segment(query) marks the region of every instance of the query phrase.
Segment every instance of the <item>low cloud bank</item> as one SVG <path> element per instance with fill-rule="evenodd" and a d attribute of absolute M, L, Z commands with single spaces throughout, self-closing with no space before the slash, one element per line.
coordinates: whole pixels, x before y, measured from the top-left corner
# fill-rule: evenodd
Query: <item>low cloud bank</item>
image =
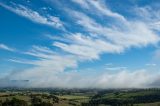
<path fill-rule="evenodd" d="M 112 73 L 104 72 L 100 74 L 96 75 L 92 74 L 92 71 L 86 73 L 90 73 L 91 74 L 87 75 L 77 72 L 58 72 L 37 70 L 33 71 L 32 69 L 30 70 L 24 70 L 26 71 L 16 73 L 8 76 L 2 80 L 1 79 L 0 86 L 2 87 L 6 86 L 5 87 L 9 86 L 9 87 L 13 86 L 20 87 L 34 87 L 45 88 L 49 87 L 54 88 L 144 88 L 155 87 L 159 87 L 160 84 L 159 81 L 160 74 L 159 73 L 155 73 L 145 70 L 140 70 L 132 71 L 126 70 L 120 71 L 116 73 Z"/>

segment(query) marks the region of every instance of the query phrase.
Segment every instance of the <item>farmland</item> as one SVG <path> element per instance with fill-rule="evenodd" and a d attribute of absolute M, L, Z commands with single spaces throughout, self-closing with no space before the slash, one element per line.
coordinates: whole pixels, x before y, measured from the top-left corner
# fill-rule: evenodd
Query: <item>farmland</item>
<path fill-rule="evenodd" d="M 0 106 L 159 106 L 160 104 L 160 89 L 111 89 L 106 90 L 92 89 L 11 89 L 13 88 L 8 89 L 4 88 L 6 89 L 1 89 L 0 94 Z"/>

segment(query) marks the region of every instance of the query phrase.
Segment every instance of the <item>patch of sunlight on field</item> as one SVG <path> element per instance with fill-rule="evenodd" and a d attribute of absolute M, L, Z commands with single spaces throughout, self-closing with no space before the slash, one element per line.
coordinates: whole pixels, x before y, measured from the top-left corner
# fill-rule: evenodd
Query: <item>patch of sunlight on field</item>
<path fill-rule="evenodd" d="M 58 96 L 59 98 L 64 99 L 69 99 L 67 100 L 74 99 L 89 99 L 89 97 L 88 96 L 76 95 L 64 95 L 62 96 Z"/>

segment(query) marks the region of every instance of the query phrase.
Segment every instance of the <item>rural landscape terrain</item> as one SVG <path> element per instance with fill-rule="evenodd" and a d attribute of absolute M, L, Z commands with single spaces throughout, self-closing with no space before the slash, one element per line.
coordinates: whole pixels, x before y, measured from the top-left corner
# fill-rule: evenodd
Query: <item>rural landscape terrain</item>
<path fill-rule="evenodd" d="M 38 88 L 32 89 L 12 88 L 4 88 L 0 90 L 0 106 L 160 106 L 160 89 L 154 88 L 156 89 L 110 89 L 106 90 L 98 89 L 48 89 L 42 89 Z"/>

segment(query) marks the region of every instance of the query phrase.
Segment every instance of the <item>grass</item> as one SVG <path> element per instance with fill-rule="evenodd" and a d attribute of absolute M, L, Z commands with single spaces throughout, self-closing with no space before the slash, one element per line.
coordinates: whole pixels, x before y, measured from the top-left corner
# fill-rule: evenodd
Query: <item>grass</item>
<path fill-rule="evenodd" d="M 89 102 L 89 101 L 94 94 L 95 96 L 95 93 L 91 94 L 92 93 L 85 93 L 81 92 L 83 93 L 77 93 L 65 94 L 61 94 L 61 93 L 56 95 L 59 99 L 59 103 L 54 103 L 54 106 L 73 106 L 71 105 L 76 104 L 76 106 L 78 106 L 82 105 L 80 104 L 85 102 L 85 103 Z M 29 103 L 27 104 L 31 104 L 31 100 L 30 95 L 31 94 L 37 97 L 41 98 L 42 101 L 53 103 L 53 102 L 52 98 L 49 99 L 42 96 L 42 95 L 46 94 L 44 95 L 52 95 L 52 92 L 51 94 L 46 92 L 32 92 L 28 93 L 22 92 L 3 92 L 5 93 L 0 93 L 0 100 L 4 101 L 8 98 L 10 101 L 13 98 L 15 98 L 26 101 Z M 141 96 L 149 95 L 153 94 L 160 93 L 160 91 L 147 91 L 143 90 L 145 91 L 137 91 L 139 92 L 135 91 L 131 92 L 130 91 L 126 92 L 123 92 L 119 91 L 118 93 L 113 92 L 104 94 L 101 98 L 102 99 L 111 99 L 124 100 L 128 100 L 134 98 L 132 97 Z M 160 102 L 157 102 L 153 103 L 144 103 L 136 104 L 133 106 L 160 106 Z M 106 105 L 102 105 L 100 106 L 104 106 Z M 13 95 L 10 95 L 11 94 Z"/>
<path fill-rule="evenodd" d="M 101 98 L 103 98 L 106 99 L 104 98 L 109 99 L 125 99 L 132 98 L 138 96 L 142 96 L 147 95 L 154 94 L 157 92 L 153 91 L 143 91 L 139 92 L 120 92 L 120 93 L 116 95 L 115 93 L 110 93 L 106 94 Z"/>
<path fill-rule="evenodd" d="M 160 102 L 156 102 L 154 103 L 148 103 L 138 104 L 133 105 L 135 106 L 160 106 Z"/>
<path fill-rule="evenodd" d="M 89 99 L 89 97 L 88 96 L 78 95 L 65 95 L 61 96 L 57 96 L 60 98 L 65 99 L 72 100 L 75 99 L 73 100 L 80 99 Z"/>

